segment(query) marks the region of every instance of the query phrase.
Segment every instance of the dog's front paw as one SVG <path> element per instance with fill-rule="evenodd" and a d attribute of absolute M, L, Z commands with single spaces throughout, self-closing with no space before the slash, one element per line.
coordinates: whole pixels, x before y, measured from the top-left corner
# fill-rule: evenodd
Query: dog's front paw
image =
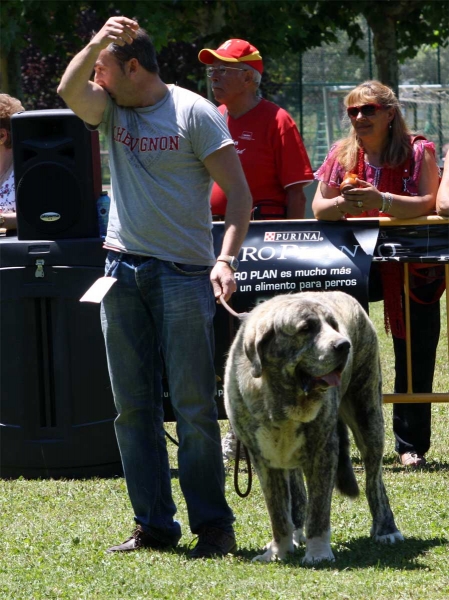
<path fill-rule="evenodd" d="M 322 561 L 327 561 L 334 562 L 335 558 L 332 551 L 329 546 L 329 549 L 323 552 L 318 555 L 306 551 L 306 553 L 301 562 L 306 565 L 312 565 Z"/>
<path fill-rule="evenodd" d="M 273 540 L 264 547 L 265 552 L 263 554 L 259 555 L 252 559 L 252 562 L 269 562 L 279 560 L 283 560 L 288 552 L 293 552 L 294 548 L 292 543 L 290 543 L 286 540 L 282 541 L 279 543 Z"/>
<path fill-rule="evenodd" d="M 393 544 L 397 542 L 398 541 L 404 541 L 404 538 L 400 531 L 396 530 L 396 531 L 389 534 L 381 535 L 375 535 L 374 537 L 375 541 L 386 544 L 388 543 Z"/>
<path fill-rule="evenodd" d="M 251 562 L 269 562 L 274 561 L 278 559 L 278 556 L 270 550 L 265 551 L 264 553 L 253 558 Z"/>
<path fill-rule="evenodd" d="M 312 564 L 323 561 L 334 561 L 335 559 L 330 544 L 330 532 L 325 532 L 322 536 L 308 539 L 306 541 L 306 553 L 302 561 L 303 564 Z"/>
<path fill-rule="evenodd" d="M 306 542 L 306 538 L 303 532 L 302 528 L 300 529 L 296 529 L 293 533 L 293 544 L 296 548 L 297 547 L 301 544 L 307 543 Z"/>

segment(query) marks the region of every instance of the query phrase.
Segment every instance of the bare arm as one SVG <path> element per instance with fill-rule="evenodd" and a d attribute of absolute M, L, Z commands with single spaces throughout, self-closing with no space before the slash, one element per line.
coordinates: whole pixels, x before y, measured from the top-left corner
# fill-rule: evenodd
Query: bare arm
<path fill-rule="evenodd" d="M 345 200 L 340 194 L 339 190 L 330 186 L 323 182 L 319 182 L 312 203 L 312 208 L 315 218 L 322 220 L 327 220 L 334 221 L 341 220 L 346 212 L 348 212 L 345 207 Z"/>
<path fill-rule="evenodd" d="M 313 201 L 312 206 L 316 219 L 339 220 L 346 213 L 356 217 L 360 216 L 363 212 L 374 209 L 380 209 L 382 205 L 382 195 L 373 185 L 362 180 L 358 180 L 360 187 L 347 191 L 342 196 L 337 188 L 332 188 L 323 182 L 319 185 Z M 433 154 L 426 150 L 424 156 L 418 188 L 418 196 L 404 196 L 397 194 L 393 194 L 393 202 L 387 212 L 394 217 L 403 219 L 417 217 L 429 214 L 434 210 L 438 185 L 438 169 Z"/>
<path fill-rule="evenodd" d="M 209 155 L 204 161 L 205 165 L 211 176 L 223 190 L 227 198 L 227 205 L 225 219 L 225 232 L 221 250 L 221 254 L 233 256 L 237 256 L 247 233 L 252 206 L 252 200 L 248 185 L 242 169 L 240 161 L 233 145 L 229 145 Z M 227 300 L 236 289 L 233 271 L 227 263 L 219 261 L 211 272 L 211 280 L 214 290 L 214 294 L 217 299 L 223 294 Z"/>
<path fill-rule="evenodd" d="M 445 158 L 443 174 L 439 189 L 437 194 L 436 207 L 437 213 L 441 216 L 449 216 L 449 151 L 448 151 Z"/>
<path fill-rule="evenodd" d="M 286 189 L 286 205 L 287 203 L 286 218 L 289 219 L 304 219 L 305 217 L 306 199 L 303 188 L 308 184 L 306 183 L 299 183 L 288 186 Z"/>
<path fill-rule="evenodd" d="M 16 213 L 15 211 L 8 211 L 10 212 L 6 212 L 2 213 L 2 217 L 4 218 L 4 224 L 1 226 L 9 230 L 13 230 L 17 228 L 17 224 Z"/>
<path fill-rule="evenodd" d="M 111 17 L 84 49 L 75 56 L 69 64 L 62 78 L 57 90 L 58 94 L 63 98 L 66 103 L 81 119 L 92 125 L 98 125 L 101 121 L 107 102 L 107 93 L 101 86 L 89 80 L 100 52 L 112 42 L 122 46 L 133 41 L 138 24 L 134 21 L 125 17 Z"/>

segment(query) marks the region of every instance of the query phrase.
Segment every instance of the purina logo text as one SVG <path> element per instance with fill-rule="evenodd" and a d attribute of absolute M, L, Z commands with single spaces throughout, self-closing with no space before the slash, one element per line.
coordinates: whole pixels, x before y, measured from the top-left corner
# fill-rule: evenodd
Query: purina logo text
<path fill-rule="evenodd" d="M 286 232 L 265 232 L 264 237 L 264 242 L 277 242 L 281 243 L 286 242 L 319 242 L 323 240 L 323 239 L 319 231 L 288 231 Z"/>

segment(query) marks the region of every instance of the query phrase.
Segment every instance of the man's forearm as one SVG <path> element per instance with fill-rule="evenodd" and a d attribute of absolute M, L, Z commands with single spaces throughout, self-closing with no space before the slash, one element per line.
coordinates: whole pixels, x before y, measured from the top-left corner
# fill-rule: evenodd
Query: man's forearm
<path fill-rule="evenodd" d="M 246 235 L 248 228 L 252 205 L 252 199 L 246 181 L 243 176 L 236 178 L 241 180 L 236 182 L 233 186 L 234 190 L 228 190 L 227 196 L 228 200 L 225 218 L 225 231 L 220 254 L 224 255 L 237 257 Z M 235 278 L 232 268 L 227 262 L 217 261 L 217 262 L 211 273 L 211 282 L 213 287 L 214 295 L 219 300 L 223 295 L 226 301 L 236 290 Z"/>
<path fill-rule="evenodd" d="M 240 188 L 237 192 L 229 193 L 225 218 L 225 234 L 223 240 L 221 253 L 229 255 L 237 256 L 247 234 L 252 207 L 252 199 L 249 191 L 242 194 Z"/>
<path fill-rule="evenodd" d="M 95 87 L 100 88 L 90 80 L 90 78 L 101 48 L 97 45 L 93 44 L 89 44 L 75 56 L 69 64 L 62 78 L 57 90 L 58 94 L 62 97 L 68 106 L 73 109 L 76 114 L 83 118 L 97 105 L 92 103 L 92 98 Z M 98 124 L 98 121 L 91 124 Z"/>
<path fill-rule="evenodd" d="M 91 125 L 98 125 L 101 121 L 106 106 L 107 98 L 107 92 L 97 84 L 90 80 L 91 75 L 100 51 L 100 46 L 90 43 L 74 57 L 68 66 L 64 74 L 58 87 L 58 93 L 64 100 L 69 107 L 83 120 Z"/>

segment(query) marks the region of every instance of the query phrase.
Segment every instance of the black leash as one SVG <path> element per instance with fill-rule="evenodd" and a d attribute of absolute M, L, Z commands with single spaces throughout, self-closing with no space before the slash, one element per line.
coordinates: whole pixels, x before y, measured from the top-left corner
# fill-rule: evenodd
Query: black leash
<path fill-rule="evenodd" d="M 174 438 L 164 429 L 165 436 L 174 444 L 179 447 L 179 442 Z"/>
<path fill-rule="evenodd" d="M 234 484 L 235 490 L 239 497 L 244 498 L 248 496 L 251 490 L 252 486 L 252 473 L 250 456 L 248 451 L 246 447 L 237 439 L 236 450 L 235 464 L 234 471 Z M 239 473 L 240 451 L 241 446 L 244 451 L 248 474 L 247 488 L 245 492 L 241 492 L 239 485 L 238 478 Z"/>
<path fill-rule="evenodd" d="M 246 447 L 237 439 L 236 449 L 236 453 L 234 473 L 234 485 L 236 493 L 239 497 L 244 498 L 248 496 L 252 488 L 252 473 L 250 456 L 248 451 Z M 248 474 L 248 479 L 247 488 L 245 492 L 243 492 L 240 490 L 238 478 L 239 473 L 240 451 L 241 447 L 244 450 L 245 458 Z M 179 442 L 174 438 L 164 429 L 165 436 L 174 444 L 179 447 Z"/>
<path fill-rule="evenodd" d="M 244 498 L 248 496 L 252 487 L 252 475 L 250 455 L 246 447 L 237 439 L 234 472 L 234 484 L 235 490 L 239 497 Z M 243 447 L 244 451 L 248 474 L 248 480 L 246 492 L 241 492 L 239 485 L 238 476 L 239 472 L 240 452 L 240 447 Z M 247 312 L 243 313 L 238 313 L 235 311 L 228 305 L 223 296 L 220 297 L 220 302 L 231 315 L 239 319 L 245 318 L 248 314 Z"/>

